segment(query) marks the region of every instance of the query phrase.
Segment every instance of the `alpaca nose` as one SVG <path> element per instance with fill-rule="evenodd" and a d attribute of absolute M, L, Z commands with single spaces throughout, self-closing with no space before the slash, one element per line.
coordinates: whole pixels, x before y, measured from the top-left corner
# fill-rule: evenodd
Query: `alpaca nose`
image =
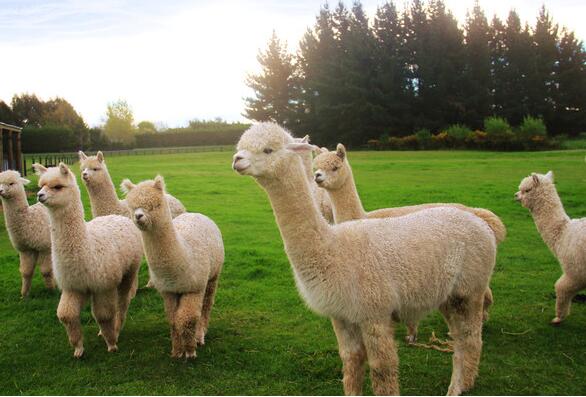
<path fill-rule="evenodd" d="M 0 188 L 0 196 L 3 196 L 5 192 L 3 188 Z"/>
<path fill-rule="evenodd" d="M 37 195 L 37 198 L 39 202 L 44 203 L 46 201 L 46 197 L 45 193 L 41 192 L 40 191 Z"/>
<path fill-rule="evenodd" d="M 141 220 L 144 216 L 145 215 L 141 213 L 137 213 L 136 215 L 135 213 L 135 217 L 137 220 Z"/>
<path fill-rule="evenodd" d="M 520 201 L 520 193 L 518 192 L 516 192 L 514 196 L 514 197 L 516 201 Z"/>
<path fill-rule="evenodd" d="M 319 183 L 323 182 L 324 177 L 322 173 L 320 172 L 316 172 L 315 175 L 315 180 L 318 184 Z"/>

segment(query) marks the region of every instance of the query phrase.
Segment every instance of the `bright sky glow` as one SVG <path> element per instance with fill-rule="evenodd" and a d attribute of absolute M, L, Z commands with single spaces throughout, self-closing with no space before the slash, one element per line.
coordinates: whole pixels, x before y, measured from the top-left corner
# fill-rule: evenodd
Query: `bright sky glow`
<path fill-rule="evenodd" d="M 9 102 L 14 93 L 35 93 L 43 99 L 60 96 L 72 103 L 90 125 L 100 124 L 103 120 L 107 103 L 120 98 L 128 101 L 134 111 L 136 121 L 147 120 L 164 123 L 170 127 L 184 125 L 189 119 L 221 117 L 230 121 L 242 121 L 243 98 L 251 93 L 244 83 L 245 74 L 259 70 L 256 59 L 259 47 L 264 49 L 273 29 L 294 50 L 307 27 L 312 26 L 322 2 L 305 0 L 216 1 L 102 0 L 0 0 L 0 55 L 2 62 L 0 77 L 0 99 Z M 586 27 L 581 20 L 586 13 L 586 2 L 571 0 L 551 0 L 546 5 L 556 22 L 573 29 L 582 40 L 586 37 Z M 513 2 L 501 0 L 480 0 L 481 5 L 490 19 L 494 13 L 504 19 L 512 6 L 532 25 L 543 0 L 525 0 Z M 447 5 L 462 24 L 473 1 L 445 0 Z M 382 0 L 362 0 L 367 13 L 371 17 Z"/>

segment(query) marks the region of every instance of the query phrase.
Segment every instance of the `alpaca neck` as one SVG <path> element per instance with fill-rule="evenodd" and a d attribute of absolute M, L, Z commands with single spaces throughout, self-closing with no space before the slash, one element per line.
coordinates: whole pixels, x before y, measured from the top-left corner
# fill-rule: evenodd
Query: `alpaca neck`
<path fill-rule="evenodd" d="M 314 179 L 313 168 L 313 161 L 311 152 L 307 153 L 306 153 L 301 156 L 305 173 L 306 176 L 309 182 L 312 183 Z"/>
<path fill-rule="evenodd" d="M 2 203 L 5 219 L 8 227 L 9 224 L 15 222 L 25 214 L 28 210 L 29 206 L 26 197 L 26 193 L 24 191 L 20 192 L 15 196 L 10 199 L 6 199 L 2 198 Z"/>
<path fill-rule="evenodd" d="M 53 251 L 59 259 L 60 264 L 69 263 L 78 263 L 80 262 L 87 263 L 84 258 L 90 255 L 92 245 L 88 236 L 86 225 L 84 218 L 84 211 L 80 196 L 74 201 L 64 207 L 53 209 L 49 207 L 49 213 L 51 224 L 51 239 L 53 247 Z"/>
<path fill-rule="evenodd" d="M 112 209 L 117 207 L 119 204 L 119 200 L 117 196 L 115 188 L 111 178 L 106 169 L 103 170 L 106 176 L 102 182 L 98 184 L 87 184 L 93 217 L 108 215 L 112 214 Z"/>
<path fill-rule="evenodd" d="M 272 180 L 258 179 L 258 181 L 268 193 L 273 210 L 289 259 L 294 268 L 302 273 L 309 268 L 318 265 L 322 256 L 328 239 L 332 234 L 330 227 L 320 213 L 310 191 L 310 186 L 302 167 L 301 160 L 296 164 L 291 164 L 280 178 Z"/>
<path fill-rule="evenodd" d="M 559 239 L 566 228 L 570 220 L 563 207 L 561 200 L 554 187 L 552 186 L 545 196 L 541 198 L 540 202 L 531 210 L 532 214 L 538 230 L 544 241 L 553 252 L 556 252 L 556 246 Z"/>
<path fill-rule="evenodd" d="M 334 218 L 336 224 L 350 220 L 366 218 L 366 214 L 357 191 L 351 169 L 347 163 L 349 174 L 344 184 L 339 189 L 333 190 L 328 190 L 328 193 L 332 202 L 334 213 Z"/>
<path fill-rule="evenodd" d="M 173 265 L 169 259 L 182 252 L 183 248 L 179 241 L 177 233 L 174 227 L 171 215 L 168 209 L 163 216 L 157 219 L 156 223 L 151 229 L 142 232 L 144 243 L 145 252 L 150 266 L 159 267 L 166 264 Z"/>

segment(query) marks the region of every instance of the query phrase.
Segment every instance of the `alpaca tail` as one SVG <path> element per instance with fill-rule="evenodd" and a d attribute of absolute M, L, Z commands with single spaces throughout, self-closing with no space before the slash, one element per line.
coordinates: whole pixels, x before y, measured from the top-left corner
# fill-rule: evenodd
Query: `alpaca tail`
<path fill-rule="evenodd" d="M 501 243 L 505 240 L 507 232 L 505 226 L 499 217 L 492 212 L 488 210 L 481 208 L 472 208 L 472 212 L 478 217 L 484 220 L 489 226 L 492 230 L 495 236 L 497 243 Z"/>

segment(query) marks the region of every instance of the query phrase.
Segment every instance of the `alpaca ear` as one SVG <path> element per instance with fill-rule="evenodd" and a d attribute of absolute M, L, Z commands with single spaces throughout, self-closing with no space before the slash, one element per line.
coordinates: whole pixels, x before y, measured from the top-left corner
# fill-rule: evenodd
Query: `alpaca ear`
<path fill-rule="evenodd" d="M 532 173 L 531 175 L 534 183 L 535 185 L 539 185 L 540 181 L 538 175 L 536 173 Z"/>
<path fill-rule="evenodd" d="M 33 170 L 34 170 L 36 175 L 40 176 L 47 172 L 47 168 L 42 165 L 38 163 L 36 163 L 32 165 Z"/>
<path fill-rule="evenodd" d="M 341 158 L 342 160 L 345 159 L 346 155 L 346 149 L 343 144 L 339 143 L 338 144 L 336 148 L 336 152 L 337 156 Z"/>
<path fill-rule="evenodd" d="M 545 178 L 549 180 L 552 183 L 554 183 L 554 175 L 553 171 L 549 170 L 545 176 Z"/>
<path fill-rule="evenodd" d="M 165 190 L 165 184 L 164 179 L 161 175 L 157 175 L 154 180 L 154 185 L 153 185 L 155 188 L 160 190 L 163 191 Z"/>
<path fill-rule="evenodd" d="M 98 151 L 96 156 L 97 156 L 98 161 L 101 163 L 104 161 L 104 156 L 102 152 L 100 151 Z"/>
<path fill-rule="evenodd" d="M 121 183 L 120 188 L 121 186 L 121 189 L 124 194 L 128 194 L 132 189 L 136 187 L 136 185 L 132 183 L 129 179 L 124 179 Z"/>
<path fill-rule="evenodd" d="M 307 143 L 295 142 L 293 143 L 289 143 L 285 145 L 285 149 L 289 151 L 297 153 L 301 153 L 318 149 L 318 147 L 314 145 Z"/>
<path fill-rule="evenodd" d="M 84 152 L 80 150 L 78 153 L 79 156 L 79 160 L 83 161 L 87 159 L 87 157 Z"/>
<path fill-rule="evenodd" d="M 301 143 L 308 143 L 310 142 L 310 138 L 309 135 L 305 135 L 301 140 Z"/>
<path fill-rule="evenodd" d="M 31 181 L 25 178 L 19 178 L 21 183 L 24 185 L 28 185 L 30 182 Z"/>
<path fill-rule="evenodd" d="M 70 171 L 66 164 L 65 165 L 62 161 L 60 164 L 59 162 L 59 168 L 62 175 L 68 175 Z"/>

